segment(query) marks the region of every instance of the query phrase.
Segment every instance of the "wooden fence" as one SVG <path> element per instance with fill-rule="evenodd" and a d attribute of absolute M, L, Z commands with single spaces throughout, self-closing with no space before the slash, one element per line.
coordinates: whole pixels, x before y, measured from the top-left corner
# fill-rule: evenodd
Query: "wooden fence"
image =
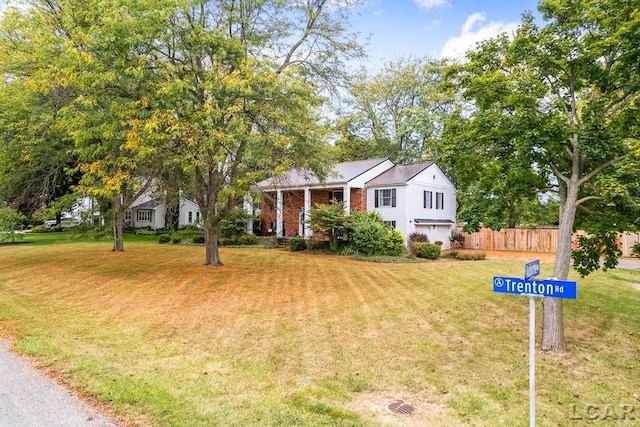
<path fill-rule="evenodd" d="M 495 250 L 529 252 L 545 252 L 552 253 L 556 251 L 558 242 L 559 229 L 556 227 L 541 227 L 537 228 L 509 228 L 496 231 L 484 228 L 477 232 L 471 233 L 463 233 L 465 237 L 463 248 L 483 250 Z M 627 257 L 631 256 L 631 249 L 634 244 L 640 242 L 640 233 L 634 233 L 626 232 L 618 234 L 618 241 L 622 251 L 622 256 Z M 577 236 L 587 234 L 583 231 L 579 231 L 573 234 L 573 244 L 575 249 L 577 242 Z M 458 224 L 456 231 L 462 233 L 462 226 Z"/>

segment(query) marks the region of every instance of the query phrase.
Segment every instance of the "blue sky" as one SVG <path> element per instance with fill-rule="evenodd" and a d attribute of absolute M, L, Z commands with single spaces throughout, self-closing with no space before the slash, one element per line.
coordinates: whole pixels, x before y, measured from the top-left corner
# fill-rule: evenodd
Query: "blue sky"
<path fill-rule="evenodd" d="M 539 0 L 496 0 L 492 1 L 454 0 L 369 0 L 367 6 L 354 12 L 352 20 L 354 30 L 359 32 L 364 36 L 370 35 L 369 56 L 368 64 L 374 68 L 382 62 L 396 60 L 401 57 L 429 57 L 438 59 L 442 57 L 460 58 L 465 50 L 481 40 L 489 38 L 505 31 L 513 31 L 521 19 L 521 15 L 526 9 L 537 14 L 536 6 Z"/>
<path fill-rule="evenodd" d="M 521 13 L 528 9 L 536 13 L 537 0 L 367 0 L 366 7 L 355 9 L 352 21 L 354 31 L 360 32 L 364 37 L 370 36 L 370 43 L 368 47 L 369 57 L 366 64 L 370 68 L 376 68 L 384 62 L 410 56 L 439 58 L 443 57 L 460 58 L 465 50 L 481 40 L 494 36 L 503 31 L 512 31 L 519 22 Z M 5 0 L 0 0 L 0 10 L 4 6 Z"/>

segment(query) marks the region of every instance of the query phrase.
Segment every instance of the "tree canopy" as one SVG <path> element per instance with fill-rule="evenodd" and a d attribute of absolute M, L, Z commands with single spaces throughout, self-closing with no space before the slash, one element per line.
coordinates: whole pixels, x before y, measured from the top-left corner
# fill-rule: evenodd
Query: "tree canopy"
<path fill-rule="evenodd" d="M 582 0 L 568 2 L 542 1 L 538 7 L 546 23 L 539 27 L 530 13 L 524 14 L 521 25 L 512 39 L 506 34 L 482 43 L 477 50 L 467 55 L 467 62 L 453 66 L 447 70 L 447 85 L 466 101 L 451 117 L 439 149 L 440 161 L 454 168 L 463 204 L 474 200 L 477 194 L 487 201 L 472 213 L 478 223 L 491 223 L 501 211 L 511 212 L 518 203 L 544 193 L 554 194 L 560 205 L 559 222 L 560 232 L 554 276 L 565 280 L 570 270 L 572 233 L 577 222 L 588 231 L 602 235 L 611 230 L 628 230 L 639 225 L 640 209 L 638 186 L 640 98 L 640 17 L 636 1 L 610 0 L 596 3 Z M 543 350 L 564 351 L 561 299 L 545 298 L 543 302 Z M 596 261 L 581 271 L 587 273 L 600 265 Z M 586 251 L 584 255 L 593 254 L 599 258 L 600 252 Z"/>

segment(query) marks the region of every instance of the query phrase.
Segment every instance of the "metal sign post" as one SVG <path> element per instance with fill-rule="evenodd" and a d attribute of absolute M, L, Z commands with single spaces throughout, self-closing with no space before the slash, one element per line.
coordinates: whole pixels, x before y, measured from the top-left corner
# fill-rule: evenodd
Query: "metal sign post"
<path fill-rule="evenodd" d="M 495 276 L 493 282 L 494 292 L 522 295 L 527 295 L 530 301 L 529 320 L 529 350 L 530 354 L 529 361 L 530 365 L 529 369 L 530 401 L 530 426 L 535 427 L 535 298 L 539 296 L 544 297 L 566 298 L 577 299 L 577 283 L 570 281 L 563 281 L 550 279 L 536 280 L 535 277 L 540 274 L 540 267 L 539 260 L 535 260 L 525 264 L 525 275 L 524 279 L 511 277 Z"/>

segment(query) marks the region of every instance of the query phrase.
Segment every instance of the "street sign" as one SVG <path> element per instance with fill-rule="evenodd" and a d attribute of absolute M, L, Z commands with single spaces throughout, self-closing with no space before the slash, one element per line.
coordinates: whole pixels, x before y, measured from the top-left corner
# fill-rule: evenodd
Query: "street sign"
<path fill-rule="evenodd" d="M 529 280 L 539 275 L 540 273 L 540 263 L 539 259 L 538 259 L 525 264 L 525 273 L 524 278 L 525 280 Z"/>
<path fill-rule="evenodd" d="M 494 276 L 493 286 L 495 292 L 513 294 L 519 294 L 535 296 L 575 299 L 577 298 L 577 283 L 572 281 L 552 280 L 547 279 L 535 280 L 528 280 L 520 278 L 496 276 Z"/>

